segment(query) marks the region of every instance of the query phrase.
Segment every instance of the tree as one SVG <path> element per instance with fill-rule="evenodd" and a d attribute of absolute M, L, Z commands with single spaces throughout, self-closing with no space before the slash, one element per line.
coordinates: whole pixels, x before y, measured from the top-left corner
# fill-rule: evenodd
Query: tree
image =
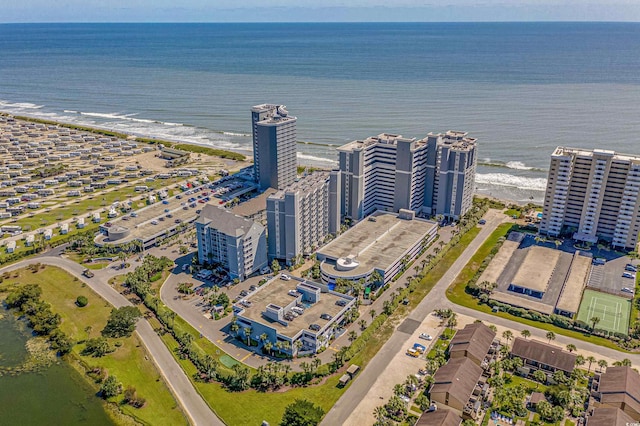
<path fill-rule="evenodd" d="M 592 323 L 592 329 L 595 329 L 596 325 L 602 320 L 597 316 L 594 316 L 590 318 L 590 322 Z"/>
<path fill-rule="evenodd" d="M 280 426 L 314 426 L 320 423 L 325 411 L 319 406 L 315 406 L 311 401 L 297 399 L 285 408 L 285 412 L 280 423 Z"/>
<path fill-rule="evenodd" d="M 271 352 L 273 347 L 273 343 L 269 342 L 271 341 L 266 341 L 268 342 L 264 343 L 264 348 L 271 356 Z"/>
<path fill-rule="evenodd" d="M 533 372 L 533 377 L 536 381 L 544 384 L 547 380 L 547 375 L 541 370 L 537 370 Z"/>
<path fill-rule="evenodd" d="M 88 299 L 84 296 L 81 295 L 77 297 L 76 301 L 76 305 L 79 307 L 83 307 L 87 306 L 88 302 Z"/>
<path fill-rule="evenodd" d="M 555 333 L 551 331 L 549 331 L 546 335 L 547 340 L 548 338 L 549 343 L 556 338 Z"/>
<path fill-rule="evenodd" d="M 631 361 L 627 358 L 623 359 L 624 360 L 614 362 L 613 366 L 627 366 L 631 367 L 632 365 Z"/>
<path fill-rule="evenodd" d="M 109 375 L 102 384 L 100 388 L 100 393 L 103 399 L 107 399 L 119 395 L 122 391 L 122 383 L 118 382 L 115 376 Z"/>
<path fill-rule="evenodd" d="M 588 363 L 588 373 L 590 373 L 590 368 L 591 370 L 592 363 L 596 362 L 596 358 L 595 357 L 591 355 L 586 358 L 586 360 Z"/>
<path fill-rule="evenodd" d="M 99 338 L 89 339 L 86 341 L 86 345 L 82 352 L 83 355 L 91 355 L 94 357 L 101 357 L 115 350 L 104 337 L 97 337 Z"/>
<path fill-rule="evenodd" d="M 372 319 L 373 321 L 374 317 L 375 319 L 376 313 L 375 309 L 371 309 L 370 312 L 369 312 Z"/>
<path fill-rule="evenodd" d="M 237 336 L 237 332 L 238 332 L 240 327 L 236 321 L 233 321 L 231 325 L 230 326 L 230 330 L 233 334 Z"/>
<path fill-rule="evenodd" d="M 252 330 L 252 328 L 250 327 L 244 327 L 243 330 L 244 334 L 247 339 L 247 346 L 250 346 L 250 337 Z"/>
<path fill-rule="evenodd" d="M 580 366 L 584 365 L 585 361 L 585 360 L 584 356 L 580 355 L 577 355 L 575 361 L 575 365 L 579 367 Z"/>
<path fill-rule="evenodd" d="M 367 323 L 365 319 L 361 319 L 358 323 L 360 327 L 361 330 L 365 330 L 367 326 Z"/>
<path fill-rule="evenodd" d="M 577 350 L 576 346 L 575 345 L 571 343 L 566 345 L 566 349 L 571 353 L 576 350 Z"/>
<path fill-rule="evenodd" d="M 278 274 L 281 268 L 279 262 L 275 259 L 274 259 L 271 265 L 271 268 L 274 274 Z"/>
<path fill-rule="evenodd" d="M 521 336 L 526 339 L 531 336 L 531 332 L 527 329 L 525 329 L 521 331 Z"/>
<path fill-rule="evenodd" d="M 122 337 L 127 337 L 131 335 L 135 329 L 135 325 L 137 321 L 142 315 L 140 311 L 137 307 L 129 306 L 112 309 L 110 316 L 105 327 L 102 331 L 102 336 L 115 338 Z"/>
<path fill-rule="evenodd" d="M 358 337 L 356 332 L 353 330 L 349 332 L 348 336 L 348 340 L 351 342 L 355 341 L 357 338 Z"/>
<path fill-rule="evenodd" d="M 599 360 L 598 363 L 597 363 L 601 373 L 608 365 L 607 361 L 603 359 L 601 360 Z"/>
<path fill-rule="evenodd" d="M 509 330 L 507 330 L 502 333 L 502 337 L 506 340 L 506 344 L 508 345 L 510 340 L 513 338 L 513 333 Z"/>

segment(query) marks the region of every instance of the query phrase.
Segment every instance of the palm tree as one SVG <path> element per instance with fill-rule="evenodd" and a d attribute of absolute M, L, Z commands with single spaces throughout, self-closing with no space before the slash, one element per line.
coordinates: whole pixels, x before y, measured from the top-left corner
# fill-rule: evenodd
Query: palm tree
<path fill-rule="evenodd" d="M 628 358 L 622 359 L 624 360 L 614 362 L 613 366 L 629 366 L 629 368 L 632 364 L 631 362 Z"/>
<path fill-rule="evenodd" d="M 608 365 L 607 361 L 603 359 L 602 359 L 597 362 L 597 363 L 601 373 L 605 367 L 606 368 Z"/>
<path fill-rule="evenodd" d="M 230 326 L 230 331 L 235 335 L 237 335 L 237 333 L 240 327 L 239 326 L 235 320 Z"/>
<path fill-rule="evenodd" d="M 358 336 L 356 332 L 352 330 L 352 332 L 351 330 L 348 335 L 348 339 L 351 343 L 352 342 L 356 340 Z"/>
<path fill-rule="evenodd" d="M 596 358 L 593 356 L 588 356 L 586 359 L 588 363 L 588 373 L 590 373 L 590 369 L 592 365 L 592 363 L 596 362 Z"/>
<path fill-rule="evenodd" d="M 490 323 L 489 327 L 494 333 L 497 332 L 497 327 L 495 325 L 491 324 Z"/>
<path fill-rule="evenodd" d="M 367 323 L 365 319 L 361 319 L 358 323 L 360 327 L 361 330 L 365 330 L 367 326 Z"/>
<path fill-rule="evenodd" d="M 375 319 L 376 313 L 375 309 L 371 309 L 370 312 L 369 312 L 372 319 L 373 321 L 374 317 Z"/>
<path fill-rule="evenodd" d="M 575 365 L 579 367 L 580 366 L 584 365 L 585 361 L 585 360 L 584 356 L 580 355 L 577 355 L 575 361 Z"/>
<path fill-rule="evenodd" d="M 246 338 L 247 338 L 247 346 L 250 346 L 250 336 L 252 331 L 252 327 L 244 327 L 243 330 L 244 333 Z"/>
<path fill-rule="evenodd" d="M 571 353 L 576 350 L 577 350 L 576 346 L 573 344 L 567 344 L 566 347 L 567 350 Z"/>
<path fill-rule="evenodd" d="M 521 336 L 525 338 L 526 339 L 531 336 L 531 332 L 527 329 L 525 329 L 521 331 Z"/>
<path fill-rule="evenodd" d="M 381 422 L 386 419 L 387 415 L 387 412 L 384 406 L 379 406 L 374 409 L 374 417 L 380 422 Z"/>
<path fill-rule="evenodd" d="M 502 337 L 505 338 L 506 342 L 507 346 L 508 345 L 510 340 L 513 338 L 513 333 L 509 330 L 507 330 L 502 333 Z"/>
<path fill-rule="evenodd" d="M 556 336 L 554 332 L 550 331 L 546 334 L 546 338 L 547 338 L 549 343 L 552 341 L 550 340 L 555 340 Z"/>
<path fill-rule="evenodd" d="M 264 343 L 264 348 L 271 356 L 271 351 L 273 347 L 273 343 L 272 343 L 269 341 L 268 341 Z"/>
<path fill-rule="evenodd" d="M 595 329 L 596 325 L 600 322 L 601 319 L 598 316 L 594 316 L 590 318 L 590 322 L 592 323 L 592 329 Z"/>
<path fill-rule="evenodd" d="M 299 339 L 294 342 L 294 346 L 296 350 L 296 355 L 302 347 L 303 345 L 302 341 Z"/>

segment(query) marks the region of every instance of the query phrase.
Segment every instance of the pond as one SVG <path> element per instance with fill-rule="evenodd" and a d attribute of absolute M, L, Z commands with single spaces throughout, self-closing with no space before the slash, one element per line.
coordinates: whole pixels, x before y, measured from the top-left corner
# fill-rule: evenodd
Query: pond
<path fill-rule="evenodd" d="M 22 323 L 16 319 L 12 313 L 0 307 L 0 369 L 4 372 L 0 379 L 0 406 L 3 412 L 0 423 L 6 421 L 13 425 L 56 424 L 67 425 L 87 425 L 105 426 L 114 424 L 105 411 L 101 400 L 96 396 L 95 392 L 78 372 L 65 362 L 59 360 L 49 366 L 40 368 L 35 372 L 18 372 L 31 355 L 25 346 L 32 337 L 30 330 Z"/>

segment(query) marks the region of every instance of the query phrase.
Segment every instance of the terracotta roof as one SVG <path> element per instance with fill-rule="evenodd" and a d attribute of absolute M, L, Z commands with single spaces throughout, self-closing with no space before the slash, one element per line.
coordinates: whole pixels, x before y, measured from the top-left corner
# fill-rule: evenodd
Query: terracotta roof
<path fill-rule="evenodd" d="M 448 361 L 448 363 L 438 369 L 434 377 L 434 383 L 430 391 L 432 393 L 449 393 L 449 396 L 454 398 L 463 404 L 467 403 L 482 373 L 482 368 L 468 358 L 453 358 Z"/>
<path fill-rule="evenodd" d="M 627 414 L 618 408 L 601 407 L 595 409 L 592 416 L 587 417 L 587 426 L 628 426 L 635 423 L 635 420 Z"/>
<path fill-rule="evenodd" d="M 640 415 L 640 375 L 630 367 L 624 366 L 619 367 L 608 367 L 605 373 L 601 374 L 600 382 L 598 390 L 601 395 L 601 402 L 604 404 L 618 404 L 623 402 Z"/>
<path fill-rule="evenodd" d="M 569 373 L 573 371 L 577 355 L 564 351 L 559 347 L 534 340 L 527 340 L 520 338 L 516 338 L 512 347 L 511 354 L 529 360 L 535 361 Z"/>
<path fill-rule="evenodd" d="M 415 424 L 415 426 L 459 426 L 462 419 L 457 415 L 450 410 L 442 409 L 438 409 L 437 411 L 427 412 L 423 413 L 422 415 Z"/>
<path fill-rule="evenodd" d="M 450 353 L 461 351 L 466 351 L 473 356 L 481 361 L 482 361 L 487 354 L 495 337 L 496 333 L 487 326 L 482 323 L 474 323 L 466 325 L 463 329 L 458 331 L 452 339 L 450 345 Z"/>

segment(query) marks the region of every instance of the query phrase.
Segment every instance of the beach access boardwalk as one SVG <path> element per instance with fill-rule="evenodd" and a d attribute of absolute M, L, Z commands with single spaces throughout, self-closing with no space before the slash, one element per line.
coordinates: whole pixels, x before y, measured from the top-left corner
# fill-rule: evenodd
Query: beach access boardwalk
<path fill-rule="evenodd" d="M 137 322 L 136 331 L 152 359 L 189 421 L 193 425 L 208 425 L 221 426 L 225 424 L 213 412 L 193 386 L 186 375 L 169 350 L 146 319 L 142 318 Z M 35 259 L 24 260 L 0 269 L 0 273 L 22 268 L 37 262 L 61 268 L 86 284 L 110 304 L 117 308 L 125 306 L 134 306 L 127 299 L 108 284 L 109 275 L 106 270 L 96 270 L 94 278 L 88 279 L 82 275 L 84 267 L 70 260 L 55 256 L 48 256 L 46 254 Z"/>

